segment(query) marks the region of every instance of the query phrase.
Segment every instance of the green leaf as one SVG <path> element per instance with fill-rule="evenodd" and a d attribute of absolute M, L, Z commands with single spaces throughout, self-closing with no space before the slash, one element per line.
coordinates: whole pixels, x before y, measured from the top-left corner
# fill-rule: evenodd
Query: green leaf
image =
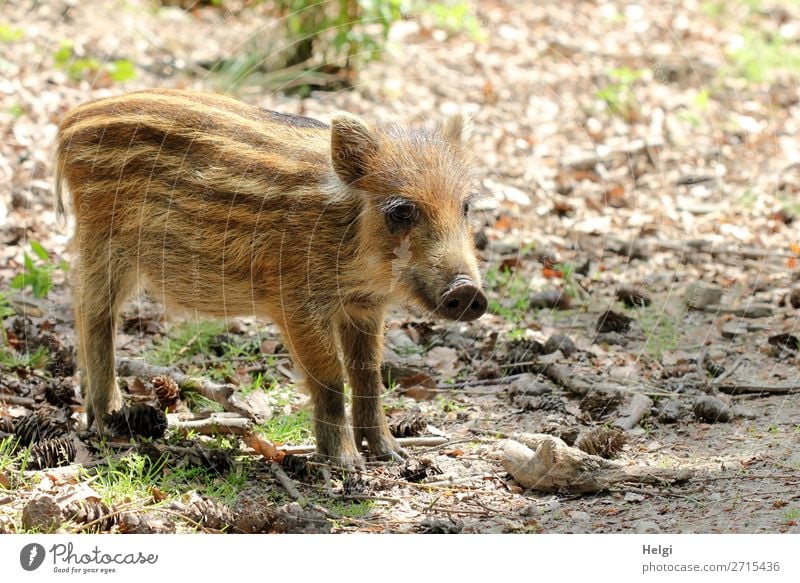
<path fill-rule="evenodd" d="M 41 259 L 45 261 L 49 260 L 49 253 L 45 249 L 39 242 L 35 241 L 31 241 L 30 244 L 32 249 L 37 256 Z"/>
<path fill-rule="evenodd" d="M 65 68 L 65 67 L 73 57 L 72 43 L 68 41 L 63 41 L 60 46 L 60 47 L 54 54 L 54 61 L 56 65 L 61 68 Z"/>
<path fill-rule="evenodd" d="M 125 59 L 115 61 L 108 66 L 108 71 L 112 79 L 116 82 L 122 83 L 133 80 L 136 76 L 136 72 L 134 64 L 130 61 Z"/>
<path fill-rule="evenodd" d="M 21 40 L 24 36 L 24 32 L 22 29 L 3 24 L 0 24 L 0 42 L 10 43 L 15 42 Z"/>
<path fill-rule="evenodd" d="M 25 273 L 20 273 L 13 277 L 10 283 L 11 289 L 22 289 L 25 285 Z"/>

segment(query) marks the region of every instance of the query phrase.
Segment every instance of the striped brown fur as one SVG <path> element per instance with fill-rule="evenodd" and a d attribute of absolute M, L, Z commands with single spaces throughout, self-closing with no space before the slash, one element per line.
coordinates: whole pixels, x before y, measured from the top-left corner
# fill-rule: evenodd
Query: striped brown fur
<path fill-rule="evenodd" d="M 114 381 L 114 343 L 116 319 L 121 306 L 134 293 L 146 287 L 154 297 L 177 309 L 216 316 L 265 315 L 278 325 L 311 394 L 319 453 L 349 467 L 360 459 L 356 446 L 365 438 L 372 453 L 381 458 L 396 457 L 402 453 L 388 431 L 380 403 L 381 382 L 379 373 L 384 310 L 389 303 L 411 301 L 444 315 L 440 300 L 457 275 L 478 283 L 479 277 L 464 207 L 470 192 L 470 157 L 464 119 L 456 115 L 437 128 L 409 130 L 391 125 L 369 125 L 352 115 L 340 114 L 330 126 L 315 120 L 266 111 L 220 95 L 154 89 L 91 102 L 70 111 L 60 123 L 56 167 L 57 210 L 66 211 L 62 190 L 68 189 L 76 226 L 77 265 L 73 272 L 82 387 L 89 419 L 102 429 L 105 415 L 121 406 L 121 396 Z M 353 431 L 345 421 L 343 387 L 346 378 L 353 390 Z M 416 219 L 396 224 L 398 200 L 413 205 Z"/>

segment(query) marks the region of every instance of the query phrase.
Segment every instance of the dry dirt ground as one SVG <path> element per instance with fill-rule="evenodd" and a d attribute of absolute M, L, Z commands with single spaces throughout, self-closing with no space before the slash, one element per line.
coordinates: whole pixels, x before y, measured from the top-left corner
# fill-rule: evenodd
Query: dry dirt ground
<path fill-rule="evenodd" d="M 226 90 L 225 82 L 203 66 L 248 47 L 244 39 L 268 36 L 270 24 L 256 8 L 156 8 L 144 0 L 80 3 L 67 0 L 0 2 L 0 287 L 10 300 L 3 350 L 19 358 L 0 364 L 0 417 L 10 420 L 37 410 L 58 411 L 74 437 L 79 462 L 96 465 L 82 474 L 53 470 L 21 474 L 20 458 L 0 449 L 0 531 L 61 530 L 308 532 L 800 532 L 800 422 L 797 327 L 800 244 L 800 116 L 797 79 L 800 61 L 800 6 L 775 2 L 483 2 L 471 4 L 471 25 L 448 28 L 428 11 L 395 23 L 383 58 L 364 67 L 352 88 L 303 97 L 246 86 L 238 93 L 251 104 L 328 120 L 337 109 L 405 123 L 422 123 L 458 110 L 474 115 L 477 187 L 485 196 L 476 213 L 482 265 L 493 313 L 469 325 L 429 322 L 404 309 L 392 313 L 387 331 L 391 382 L 386 401 L 393 419 L 412 433 L 448 438 L 443 445 L 409 448 L 414 461 L 404 465 L 371 464 L 360 476 L 327 475 L 305 457 L 291 458 L 278 468 L 236 439 L 202 436 L 173 428 L 153 446 L 172 457 L 163 465 L 143 454 L 120 463 L 126 444 L 102 444 L 82 429 L 73 373 L 69 275 L 53 269 L 54 288 L 44 300 L 8 290 L 34 240 L 51 253 L 50 264 L 69 258 L 67 231 L 56 224 L 52 202 L 52 147 L 58 119 L 67 109 L 89 99 L 152 86 Z M 271 325 L 262 322 L 228 321 L 211 330 L 199 321 L 167 322 L 157 305 L 144 298 L 129 307 L 119 341 L 120 356 L 175 364 L 190 373 L 238 385 L 247 408 L 256 412 L 264 437 L 294 445 L 310 443 L 304 397 L 293 389 L 291 366 Z M 622 481 L 592 493 L 543 492 L 521 486 L 501 464 L 504 439 L 545 432 L 572 444 L 590 429 L 626 428 L 611 452 L 620 463 L 681 472 L 681 479 L 645 484 Z M 214 407 L 184 393 L 171 420 L 206 414 Z M 42 343 L 52 359 L 48 371 L 18 360 Z M 144 375 L 124 382 L 133 399 L 147 399 L 152 379 Z M 71 72 L 57 56 L 66 45 L 70 60 L 93 57 L 101 65 Z M 618 293 L 631 287 L 650 298 L 646 305 L 625 305 Z M 136 78 L 116 82 L 112 74 L 120 59 L 133 64 Z M 53 387 L 65 387 L 69 397 L 56 408 Z M 96 462 L 109 454 L 116 464 L 105 470 Z M 640 416 L 630 417 L 632 403 L 644 404 Z"/>

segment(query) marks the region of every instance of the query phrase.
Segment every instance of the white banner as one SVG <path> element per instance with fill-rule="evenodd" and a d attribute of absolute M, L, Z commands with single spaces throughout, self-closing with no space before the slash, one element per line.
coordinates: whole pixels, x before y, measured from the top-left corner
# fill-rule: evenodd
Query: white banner
<path fill-rule="evenodd" d="M 714 581 L 771 582 L 800 580 L 800 538 L 795 535 L 72 535 L 4 535 L 0 537 L 0 582 L 94 580 L 113 582 L 174 581 L 183 583 L 211 581 L 225 583 L 257 581 L 338 582 L 412 583 L 429 581 L 536 582 L 579 580 L 586 581 Z"/>

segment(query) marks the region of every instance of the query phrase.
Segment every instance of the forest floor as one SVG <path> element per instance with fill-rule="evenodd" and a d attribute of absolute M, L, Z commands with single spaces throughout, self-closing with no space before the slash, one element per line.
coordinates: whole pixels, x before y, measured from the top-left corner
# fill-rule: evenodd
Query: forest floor
<path fill-rule="evenodd" d="M 4 332 L 0 346 L 0 532 L 62 531 L 409 532 L 607 533 L 612 532 L 800 532 L 800 328 L 800 102 L 800 5 L 766 1 L 593 2 L 521 3 L 492 0 L 473 4 L 469 26 L 447 27 L 427 12 L 394 23 L 385 55 L 364 68 L 351 88 L 299 96 L 243 85 L 235 93 L 252 104 L 327 120 L 338 109 L 414 125 L 460 111 L 473 115 L 478 187 L 485 196 L 476 209 L 481 268 L 491 303 L 490 314 L 470 324 L 435 322 L 398 308 L 387 321 L 387 412 L 398 435 L 440 438 L 441 444 L 409 447 L 406 464 L 370 463 L 360 474 L 328 472 L 306 454 L 280 460 L 264 444 L 313 445 L 307 399 L 295 386 L 292 365 L 272 324 L 251 319 L 171 321 L 159 305 L 144 296 L 126 308 L 116 347 L 119 357 L 237 387 L 234 399 L 210 399 L 149 371 L 120 378 L 130 401 L 158 403 L 171 411 L 165 438 L 102 440 L 86 429 L 75 370 L 67 230 L 54 219 L 52 153 L 58 118 L 88 99 L 154 86 L 227 91 L 226 77 L 208 72 L 208 63 L 239 52 L 270 33 L 256 8 L 157 8 L 143 0 L 0 2 L 0 315 Z M 530 444 L 530 434 L 545 433 L 614 459 L 620 468 L 645 467 L 664 479 L 615 481 L 588 492 L 527 487 L 509 474 L 503 461 L 507 438 Z M 190 423 L 211 419 L 235 435 L 208 435 Z M 13 444 L 66 435 L 68 439 L 35 449 Z M 23 289 L 11 288 L 23 270 L 27 279 Z"/>

